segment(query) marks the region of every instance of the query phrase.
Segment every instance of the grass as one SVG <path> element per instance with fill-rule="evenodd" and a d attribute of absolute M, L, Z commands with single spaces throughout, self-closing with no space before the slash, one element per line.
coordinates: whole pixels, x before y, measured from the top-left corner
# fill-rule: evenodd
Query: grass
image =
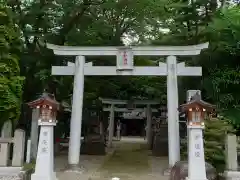
<path fill-rule="evenodd" d="M 25 171 L 33 169 L 34 171 L 35 167 L 35 163 L 25 163 L 23 166 L 23 170 Z"/>
<path fill-rule="evenodd" d="M 141 144 L 125 143 L 116 149 L 116 150 L 104 163 L 100 170 L 109 171 L 107 172 L 115 173 L 113 172 L 119 173 L 138 172 L 145 171 L 149 169 L 148 157 L 148 153 L 146 145 Z"/>

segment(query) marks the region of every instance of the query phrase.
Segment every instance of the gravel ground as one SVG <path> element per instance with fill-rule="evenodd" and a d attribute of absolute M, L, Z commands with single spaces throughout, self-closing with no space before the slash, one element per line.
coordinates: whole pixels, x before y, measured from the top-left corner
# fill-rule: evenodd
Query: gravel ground
<path fill-rule="evenodd" d="M 143 139 L 139 138 L 126 138 L 121 138 L 123 140 L 114 142 L 114 148 L 109 151 L 108 155 L 104 156 L 93 156 L 81 155 L 80 160 L 80 164 L 83 168 L 83 173 L 64 172 L 63 170 L 67 162 L 67 155 L 58 156 L 55 161 L 57 176 L 59 180 L 109 180 L 114 177 L 118 177 L 122 180 L 144 180 L 148 179 L 153 180 L 167 180 L 168 176 L 162 176 L 163 170 L 167 168 L 168 159 L 164 157 L 152 157 L 151 152 L 146 149 L 146 143 Z"/>

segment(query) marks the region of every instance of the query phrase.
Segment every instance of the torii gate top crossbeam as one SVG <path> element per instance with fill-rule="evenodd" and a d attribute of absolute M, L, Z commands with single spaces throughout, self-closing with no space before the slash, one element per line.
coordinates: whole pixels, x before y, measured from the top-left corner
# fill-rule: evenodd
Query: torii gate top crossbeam
<path fill-rule="evenodd" d="M 111 99 L 99 98 L 102 102 L 104 104 L 112 104 L 117 105 L 128 104 L 129 101 L 127 100 L 123 100 Z M 133 104 L 144 105 L 156 105 L 160 104 L 160 101 L 148 100 L 135 100 L 134 99 Z"/>
<path fill-rule="evenodd" d="M 131 49 L 133 55 L 138 55 L 145 56 L 143 55 L 156 56 L 163 56 L 168 55 L 166 56 L 175 55 L 183 56 L 186 55 L 196 55 L 200 54 L 201 50 L 207 48 L 209 43 L 204 43 L 202 44 L 186 46 L 131 46 L 127 47 L 115 46 L 98 46 L 100 47 L 94 46 L 87 46 L 83 47 L 75 46 L 60 46 L 51 44 L 47 44 L 47 48 L 52 49 L 56 55 L 63 55 L 78 56 L 82 55 L 83 56 L 89 56 L 87 55 L 96 56 L 107 56 L 116 55 L 119 51 L 119 49 Z"/>
<path fill-rule="evenodd" d="M 122 112 L 126 113 L 133 112 L 144 112 L 145 110 L 145 108 L 135 108 L 131 109 L 123 108 L 114 108 L 114 112 Z M 104 112 L 109 111 L 110 113 L 111 109 L 111 108 L 106 107 L 102 109 L 104 110 L 102 111 L 106 111 Z M 158 109 L 156 108 L 151 108 L 151 112 L 158 112 Z"/>

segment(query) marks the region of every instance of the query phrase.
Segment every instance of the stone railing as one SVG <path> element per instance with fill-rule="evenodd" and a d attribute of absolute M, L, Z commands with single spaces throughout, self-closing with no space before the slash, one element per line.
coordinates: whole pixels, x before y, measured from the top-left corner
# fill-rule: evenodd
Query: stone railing
<path fill-rule="evenodd" d="M 239 171 L 240 169 L 240 136 L 237 136 L 237 156 L 238 166 Z"/>
<path fill-rule="evenodd" d="M 226 144 L 225 155 L 226 153 L 226 170 L 224 174 L 226 179 L 229 180 L 239 180 L 240 178 L 240 173 L 238 165 L 238 160 L 237 162 L 238 156 L 238 151 L 237 153 L 238 145 L 238 141 L 236 135 L 232 134 L 228 134 L 230 135 L 227 135 Z"/>
<path fill-rule="evenodd" d="M 14 133 L 14 137 L 12 138 L 0 138 L 0 167 L 12 166 L 15 167 L 21 167 L 23 166 L 24 158 L 25 139 L 25 131 L 21 130 L 22 129 L 17 129 Z M 13 144 L 13 152 L 12 161 L 11 163 L 9 159 L 10 151 L 10 144 Z"/>

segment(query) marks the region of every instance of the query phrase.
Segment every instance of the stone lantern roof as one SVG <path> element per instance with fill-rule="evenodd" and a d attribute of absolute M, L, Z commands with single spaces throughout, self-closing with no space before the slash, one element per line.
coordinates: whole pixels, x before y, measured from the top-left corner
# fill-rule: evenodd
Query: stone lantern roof
<path fill-rule="evenodd" d="M 55 98 L 53 94 L 50 94 L 46 92 L 44 92 L 39 98 L 28 103 L 27 104 L 32 108 L 36 108 L 37 106 L 41 106 L 40 107 L 44 105 L 49 106 L 50 106 L 54 109 L 52 110 L 59 110 L 60 105 L 55 99 Z"/>
<path fill-rule="evenodd" d="M 180 108 L 180 112 L 184 112 L 189 110 L 187 109 L 199 107 L 206 109 L 206 111 L 211 112 L 209 111 L 213 111 L 216 107 L 216 106 L 211 104 L 207 102 L 202 100 L 201 97 L 199 93 L 197 93 L 193 96 L 192 96 L 191 100 L 185 104 L 180 105 L 179 110 Z"/>

